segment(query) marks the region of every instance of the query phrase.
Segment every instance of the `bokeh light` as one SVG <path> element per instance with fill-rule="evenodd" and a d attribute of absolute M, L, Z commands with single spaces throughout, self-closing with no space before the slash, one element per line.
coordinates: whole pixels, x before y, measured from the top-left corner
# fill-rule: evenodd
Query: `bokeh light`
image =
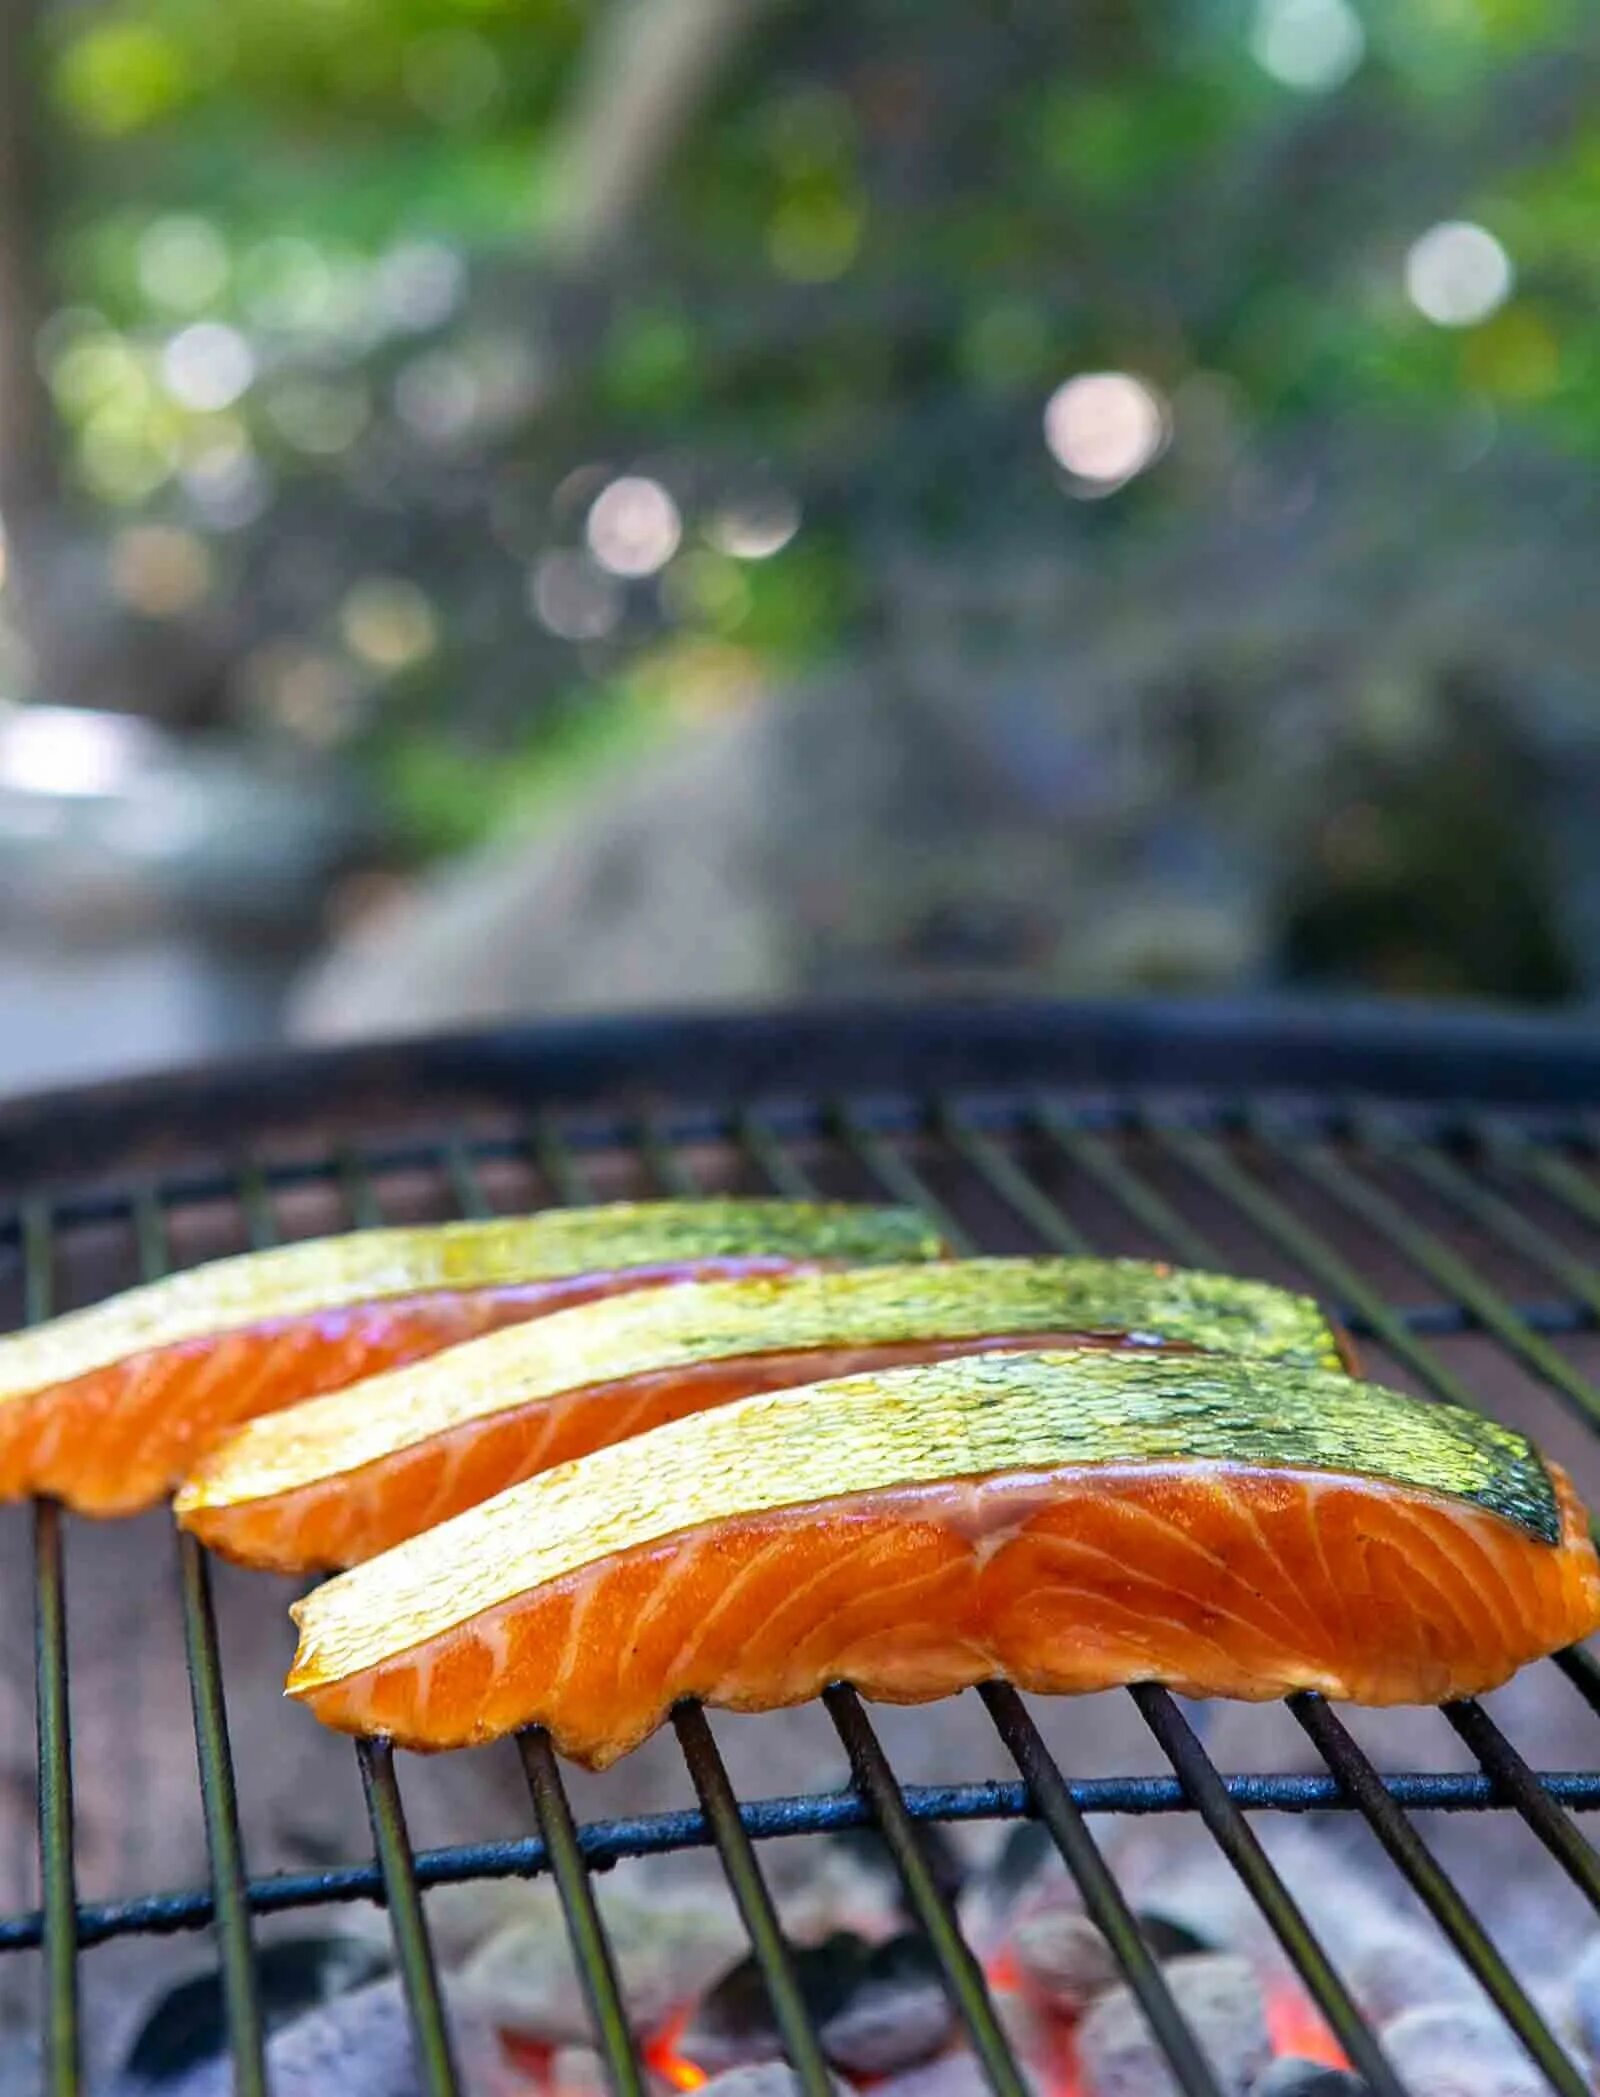
<path fill-rule="evenodd" d="M 238 330 L 222 322 L 204 320 L 183 329 L 167 342 L 160 359 L 162 380 L 170 396 L 182 406 L 199 412 L 230 408 L 250 388 L 256 373 L 255 357 L 247 340 Z"/>
<path fill-rule="evenodd" d="M 366 385 L 358 378 L 303 373 L 283 379 L 274 386 L 266 402 L 266 413 L 287 443 L 307 455 L 331 457 L 348 450 L 365 429 L 371 409 Z"/>
<path fill-rule="evenodd" d="M 1250 41 L 1250 52 L 1263 69 L 1282 84 L 1306 92 L 1329 92 L 1346 82 L 1361 64 L 1367 43 L 1361 20 L 1347 0 L 1258 0 Z"/>
<path fill-rule="evenodd" d="M 147 616 L 165 618 L 181 616 L 197 607 L 208 594 L 212 577 L 212 559 L 204 542 L 193 532 L 180 527 L 160 524 L 132 524 L 115 533 L 110 550 L 110 578 L 114 592 L 129 608 Z"/>
<path fill-rule="evenodd" d="M 1406 258 L 1405 281 L 1408 296 L 1422 315 L 1439 326 L 1471 327 L 1489 318 L 1506 300 L 1514 285 L 1514 268 L 1505 247 L 1484 227 L 1468 221 L 1448 221 L 1433 226 L 1412 245 Z"/>
<path fill-rule="evenodd" d="M 228 249 L 222 235 L 207 219 L 194 215 L 171 215 L 154 220 L 140 237 L 137 250 L 137 265 L 140 288 L 150 302 L 176 312 L 198 312 L 218 298 L 228 283 L 230 268 Z"/>
<path fill-rule="evenodd" d="M 1062 383 L 1049 398 L 1043 415 L 1047 448 L 1078 485 L 1077 493 L 1109 494 L 1151 465 L 1164 450 L 1168 435 L 1168 417 L 1164 403 L 1147 383 L 1123 371 L 1084 373 Z"/>
<path fill-rule="evenodd" d="M 376 575 L 361 579 L 346 595 L 340 613 L 341 633 L 350 652 L 373 669 L 393 673 L 412 667 L 432 654 L 438 643 L 438 622 L 430 599 L 414 582 L 400 577 Z"/>
<path fill-rule="evenodd" d="M 94 798 L 117 792 L 152 755 L 158 739 L 150 725 L 128 716 L 54 706 L 27 706 L 0 713 L 0 786 L 16 792 L 67 798 Z"/>
<path fill-rule="evenodd" d="M 614 480 L 599 493 L 588 512 L 586 536 L 595 560 L 612 574 L 627 578 L 640 578 L 659 572 L 675 554 L 683 535 L 679 508 L 668 491 L 658 482 L 645 476 L 627 475 Z"/>
<path fill-rule="evenodd" d="M 621 594 L 613 578 L 595 566 L 586 553 L 570 550 L 555 550 L 544 555 L 534 566 L 529 585 L 529 605 L 542 625 L 559 638 L 576 642 L 601 640 L 615 631 L 622 616 Z"/>
<path fill-rule="evenodd" d="M 455 248 L 441 241 L 408 241 L 391 248 L 379 261 L 374 276 L 374 294 L 386 322 L 398 331 L 423 333 L 442 326 L 460 307 L 468 284 L 465 261 Z"/>
<path fill-rule="evenodd" d="M 733 498 L 719 507 L 706 524 L 705 536 L 720 551 L 741 560 L 763 560 L 777 554 L 794 538 L 801 524 L 801 506 L 794 496 L 778 487 Z"/>

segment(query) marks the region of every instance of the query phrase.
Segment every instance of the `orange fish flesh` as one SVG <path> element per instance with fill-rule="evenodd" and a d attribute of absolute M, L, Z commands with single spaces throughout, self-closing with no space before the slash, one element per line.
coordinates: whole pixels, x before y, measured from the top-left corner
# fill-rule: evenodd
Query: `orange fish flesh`
<path fill-rule="evenodd" d="M 1304 1688 L 1364 1704 L 1430 1703 L 1496 1688 L 1521 1665 L 1600 1627 L 1600 1571 L 1573 1488 L 1523 1437 L 1479 1416 L 1320 1371 L 1217 1356 L 1079 1352 L 968 1357 L 759 1396 L 665 1425 L 540 1475 L 319 1587 L 294 1608 L 301 1639 L 287 1688 L 328 1725 L 429 1750 L 471 1744 L 537 1722 L 574 1759 L 601 1768 L 649 1735 L 680 1697 L 751 1712 L 798 1703 L 839 1679 L 882 1701 L 917 1703 L 996 1677 L 1032 1692 L 1082 1692 L 1153 1680 L 1190 1695 L 1266 1699 Z"/>
<path fill-rule="evenodd" d="M 757 1393 L 959 1353 L 1080 1345 L 1176 1345 L 1337 1368 L 1338 1341 L 1313 1301 L 1266 1284 L 1132 1260 L 990 1259 L 706 1282 L 583 1306 L 251 1422 L 210 1449 L 176 1496 L 178 1518 L 218 1552 L 247 1564 L 293 1572 L 358 1563 L 540 1471 L 670 1420 Z"/>
<path fill-rule="evenodd" d="M 103 1516 L 133 1512 L 161 1498 L 220 1432 L 278 1406 L 326 1392 L 508 1325 L 519 1324 L 583 1301 L 653 1284 L 857 1261 L 934 1259 L 942 1248 L 929 1224 L 911 1211 L 822 1203 L 711 1200 L 599 1206 L 468 1223 L 366 1231 L 241 1255 L 184 1272 L 0 1340 L 0 1498 L 47 1493 L 84 1512 Z"/>

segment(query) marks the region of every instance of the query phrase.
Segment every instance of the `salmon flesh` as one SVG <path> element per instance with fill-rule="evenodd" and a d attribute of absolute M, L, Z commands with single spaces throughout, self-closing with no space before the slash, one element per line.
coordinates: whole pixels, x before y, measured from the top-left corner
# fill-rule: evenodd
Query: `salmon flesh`
<path fill-rule="evenodd" d="M 744 1711 L 794 1705 L 840 1679 L 883 1701 L 919 1703 L 995 1677 L 1032 1692 L 1083 1692 L 1154 1680 L 1190 1695 L 1266 1699 L 1304 1688 L 1363 1704 L 1431 1703 L 1494 1689 L 1525 1663 L 1600 1626 L 1600 1572 L 1577 1495 L 1522 1436 L 1476 1414 L 1387 1391 L 1325 1370 L 1200 1355 L 1079 1351 L 966 1357 L 756 1396 L 664 1425 L 546 1472 L 326 1583 L 295 1606 L 301 1639 L 287 1689 L 329 1725 L 429 1750 L 480 1742 L 536 1722 L 575 1760 L 601 1768 L 646 1738 L 680 1697 Z"/>
<path fill-rule="evenodd" d="M 1337 1369 L 1340 1345 L 1313 1301 L 1267 1284 L 1133 1260 L 991 1259 L 703 1282 L 585 1305 L 251 1422 L 209 1450 L 175 1499 L 179 1519 L 212 1548 L 243 1563 L 295 1572 L 354 1564 L 555 1465 L 677 1418 L 754 1394 L 948 1355 L 1052 1346 L 1185 1347 Z"/>
<path fill-rule="evenodd" d="M 780 1271 L 794 1266 L 936 1258 L 942 1247 L 926 1220 L 910 1210 L 754 1200 L 603 1205 L 481 1222 L 366 1231 L 237 1256 L 184 1272 L 0 1340 L 0 1499 L 48 1493 L 86 1514 L 131 1513 L 160 1499 L 220 1433 L 254 1416 L 591 1298 L 685 1278 Z"/>

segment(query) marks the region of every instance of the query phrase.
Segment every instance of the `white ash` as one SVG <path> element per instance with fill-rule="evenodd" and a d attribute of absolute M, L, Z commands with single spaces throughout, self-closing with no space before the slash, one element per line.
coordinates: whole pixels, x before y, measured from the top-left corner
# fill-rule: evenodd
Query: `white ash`
<path fill-rule="evenodd" d="M 1208 1954 L 1174 1961 L 1165 1972 L 1172 1994 L 1213 2065 L 1226 2097 L 1244 2097 L 1269 2063 L 1272 2052 L 1261 1985 L 1249 1960 L 1230 1954 Z M 1081 2077 L 1088 2097 L 1164 2097 L 1178 2088 L 1141 2007 L 1129 1986 L 1120 1985 L 1101 1996 L 1078 2029 L 1078 2053 Z"/>
<path fill-rule="evenodd" d="M 741 2066 L 712 2077 L 703 2087 L 699 2097 L 803 2097 L 802 2083 L 786 2062 L 772 2061 Z M 847 2097 L 845 2084 L 835 2083 L 838 2097 Z"/>
<path fill-rule="evenodd" d="M 425 2086 L 418 2069 L 411 2026 L 398 1980 L 386 1978 L 295 2021 L 270 2039 L 267 2048 L 268 2078 L 275 2097 L 328 2097 L 331 2092 L 359 2093 L 359 2097 L 425 2097 Z M 493 2029 L 456 2005 L 451 2020 L 463 2097 L 524 2097 L 525 2083 L 509 2066 Z M 163 2097 L 232 2097 L 234 2082 L 230 2064 L 213 2061 L 163 2091 Z M 148 2085 L 126 2081 L 114 2087 L 110 2097 L 148 2097 Z"/>
<path fill-rule="evenodd" d="M 890 2078 L 874 2091 L 874 2097 L 992 2097 L 991 2087 L 975 2055 L 968 2051 L 957 2051 Z"/>
<path fill-rule="evenodd" d="M 1103 1933 L 1081 1910 L 1059 1900 L 1040 1901 L 1017 1920 L 1008 1943 L 1025 1986 L 1066 2017 L 1081 2014 L 1100 1994 L 1122 1981 L 1121 1969 Z"/>
<path fill-rule="evenodd" d="M 1488 2003 L 1456 2004 L 1411 2009 L 1385 2026 L 1379 2034 L 1382 2046 L 1413 2097 L 1547 2097 L 1548 2084 L 1505 2023 Z"/>
<path fill-rule="evenodd" d="M 548 2073 L 549 2097 L 606 2097 L 610 2087 L 603 2059 L 592 2047 L 572 2045 L 557 2048 L 551 2058 Z"/>
<path fill-rule="evenodd" d="M 684 2002 L 699 1995 L 748 1948 L 725 1892 L 720 1898 L 642 1898 L 607 1887 L 599 1897 L 624 1999 L 635 2032 L 648 2032 Z M 504 2029 L 555 2044 L 588 2044 L 592 2027 L 557 1895 L 548 1881 L 526 1887 L 516 1915 L 483 1941 L 459 1970 L 462 1997 Z"/>

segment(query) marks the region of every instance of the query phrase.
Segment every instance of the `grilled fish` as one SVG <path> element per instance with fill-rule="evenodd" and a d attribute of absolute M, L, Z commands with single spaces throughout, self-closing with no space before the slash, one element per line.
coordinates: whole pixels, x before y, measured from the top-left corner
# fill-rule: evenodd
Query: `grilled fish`
<path fill-rule="evenodd" d="M 781 1271 L 792 1267 L 936 1257 L 941 1248 L 926 1220 L 908 1210 L 792 1202 L 710 1200 L 603 1206 L 452 1225 L 373 1230 L 238 1256 L 184 1272 L 0 1341 L 0 1499 L 41 1492 L 98 1516 L 132 1512 L 161 1498 L 221 1431 L 281 1405 L 331 1390 L 504 1326 L 520 1323 L 589 1299 L 679 1279 Z"/>
<path fill-rule="evenodd" d="M 544 1473 L 322 1585 L 294 1608 L 301 1639 L 287 1689 L 331 1726 L 432 1750 L 478 1742 L 536 1722 L 574 1759 L 601 1768 L 646 1737 L 680 1697 L 747 1711 L 793 1705 L 841 1678 L 881 1701 L 920 1703 L 994 1676 L 1033 1692 L 1081 1692 L 1152 1679 L 1191 1695 L 1265 1699 L 1303 1688 L 1367 1704 L 1432 1703 L 1494 1688 L 1525 1663 L 1600 1626 L 1600 1574 L 1580 1503 L 1565 1477 L 1518 1434 L 1465 1410 L 1420 1401 L 1326 1371 L 1219 1357 L 1079 1351 L 968 1357 L 752 1397 L 654 1429 Z"/>
<path fill-rule="evenodd" d="M 988 1259 L 707 1282 L 585 1305 L 251 1422 L 208 1451 L 174 1502 L 180 1519 L 212 1547 L 244 1563 L 290 1571 L 354 1564 L 554 1465 L 679 1417 L 761 1392 L 947 1355 L 1059 1345 L 1172 1346 L 1257 1355 L 1333 1369 L 1341 1362 L 1338 1341 L 1314 1302 L 1269 1285 L 1129 1260 Z"/>

